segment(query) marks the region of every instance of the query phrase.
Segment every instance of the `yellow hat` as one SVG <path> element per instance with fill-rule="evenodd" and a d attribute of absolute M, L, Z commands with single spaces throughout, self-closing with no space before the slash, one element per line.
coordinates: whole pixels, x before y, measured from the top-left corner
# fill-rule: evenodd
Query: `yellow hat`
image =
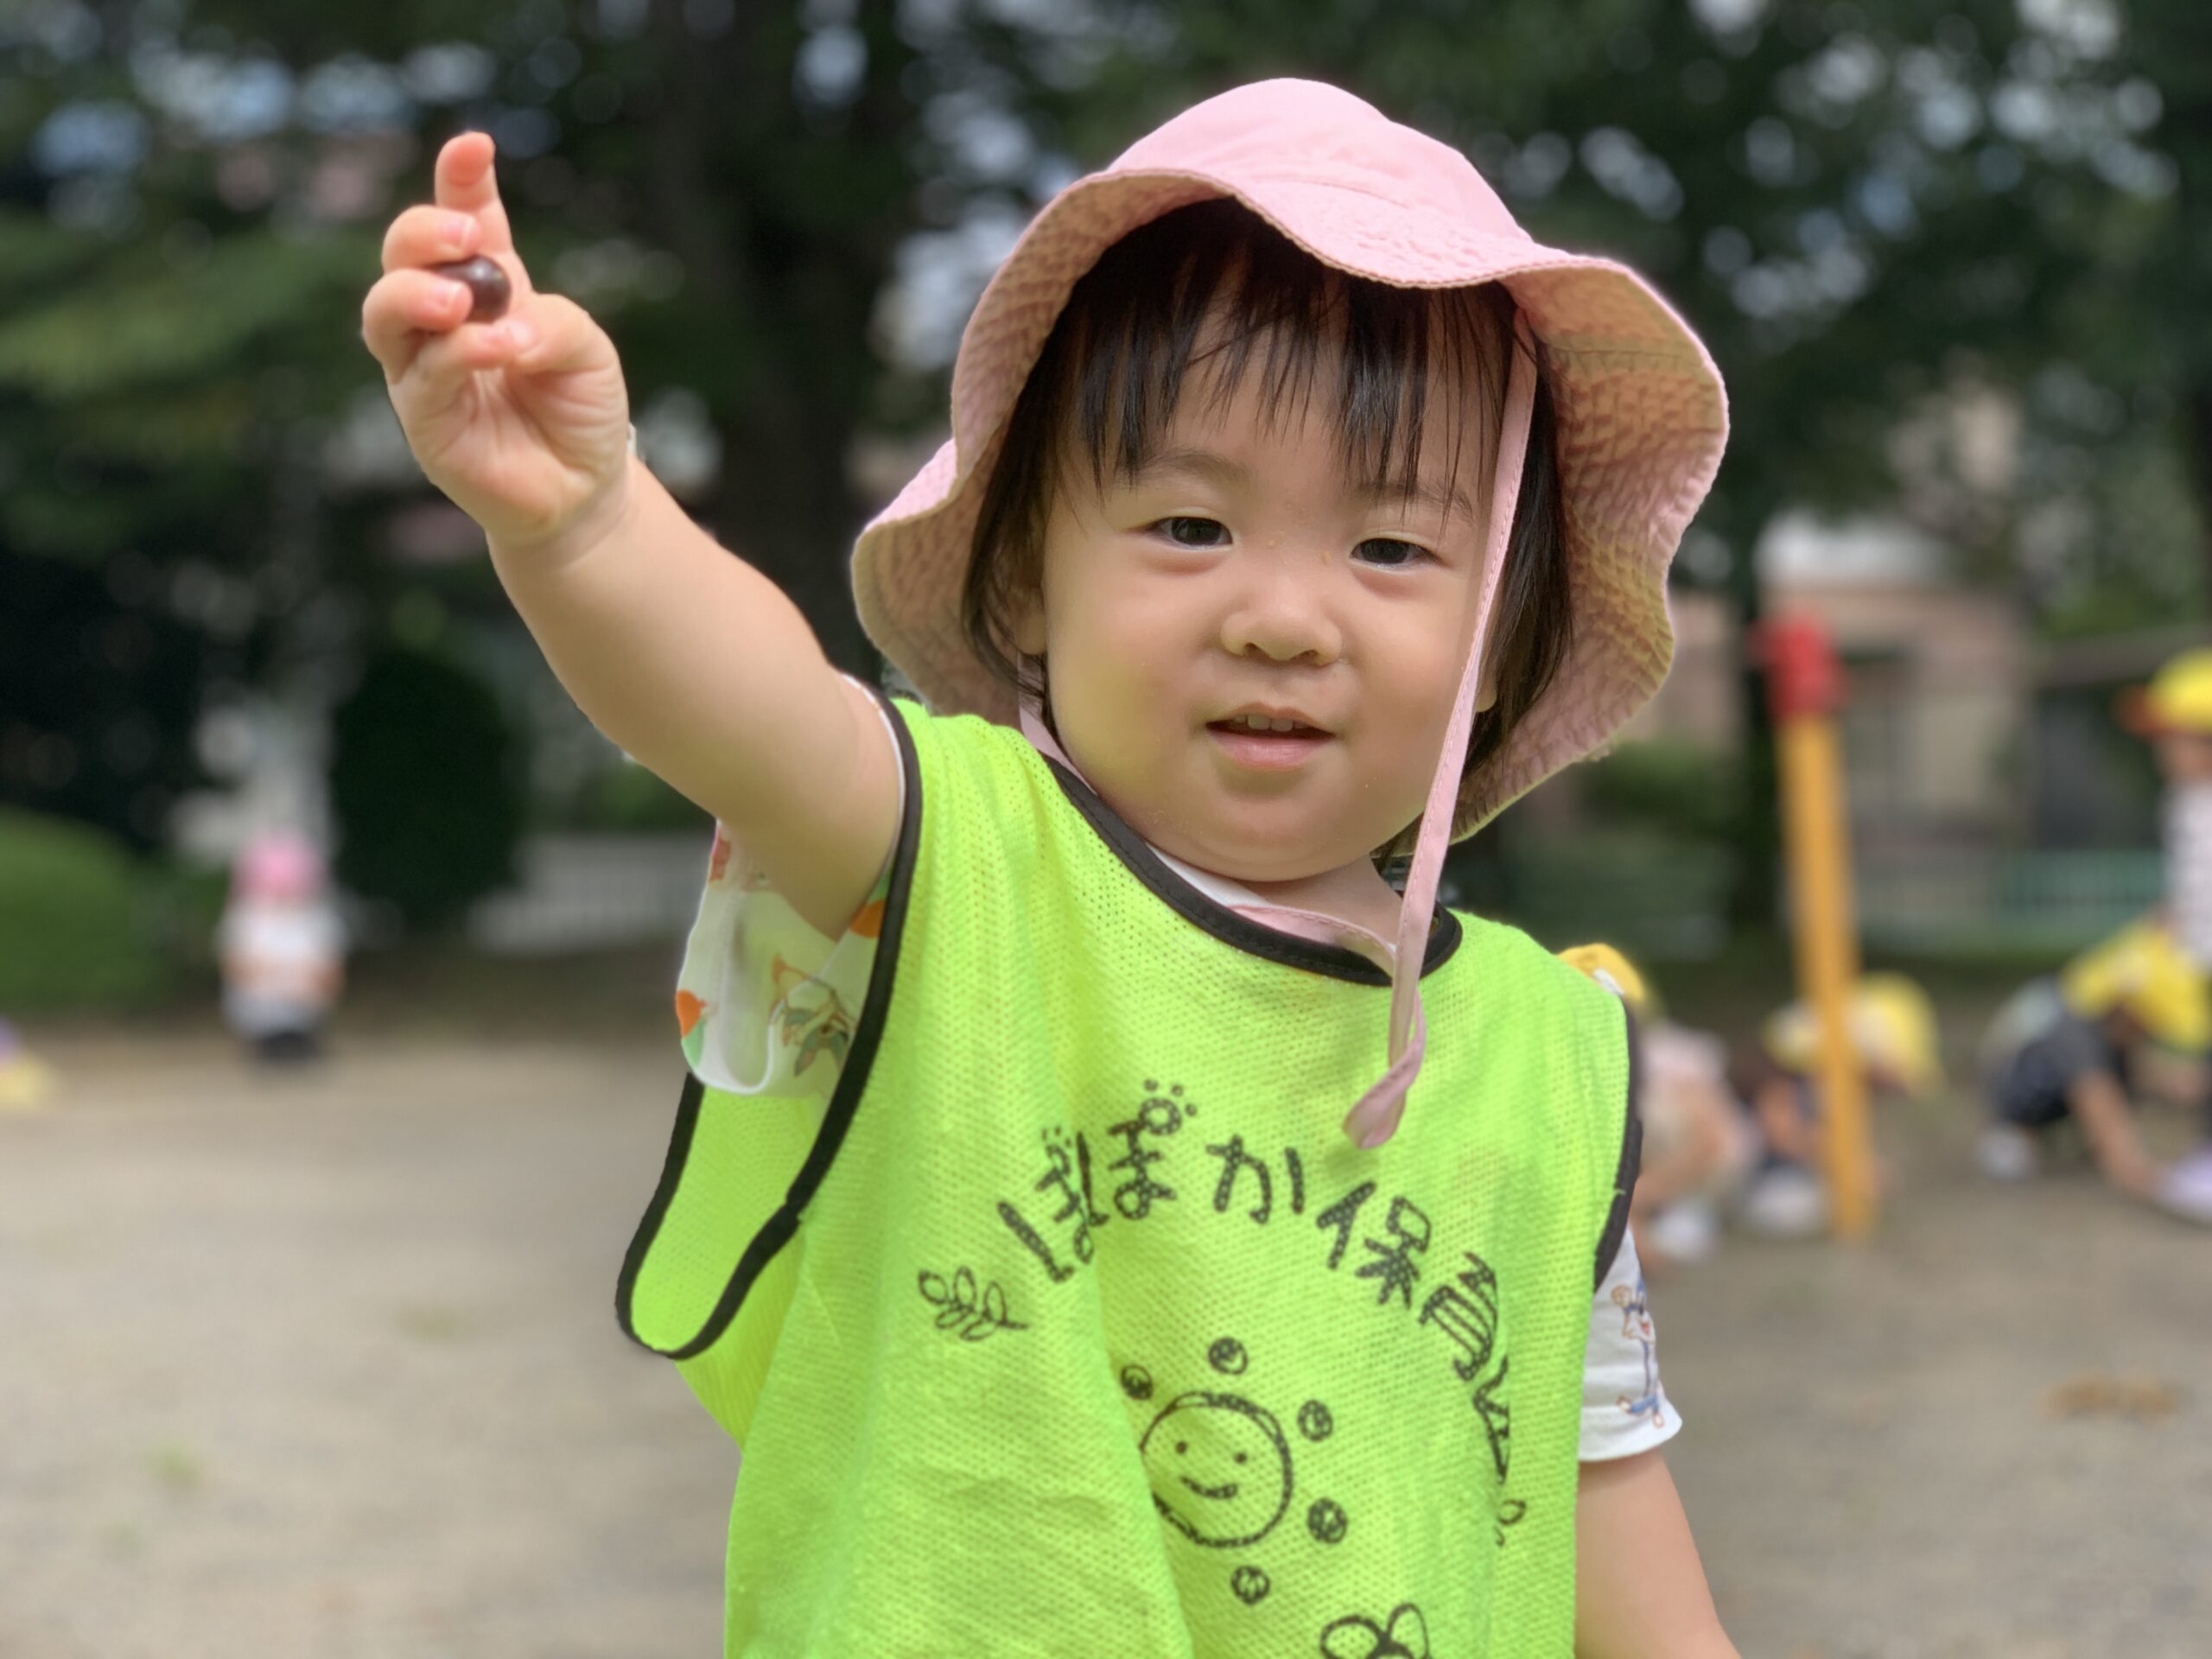
<path fill-rule="evenodd" d="M 2186 1053 L 2201 1053 L 2212 1047 L 2212 1001 L 2209 1001 L 2204 976 L 2183 954 L 2170 932 L 2151 920 L 2131 925 L 2069 963 L 2061 975 L 2062 993 L 2069 1008 L 2087 1018 L 2100 1019 L 2116 1010 L 2125 1011 L 2155 1042 Z"/>
<path fill-rule="evenodd" d="M 1560 952 L 1560 958 L 1619 995 L 1633 1012 L 1641 1017 L 1649 1012 L 1654 1000 L 1646 982 L 1632 964 L 1614 947 L 1599 942 L 1569 948 Z"/>
<path fill-rule="evenodd" d="M 2212 735 L 2212 648 L 2198 648 L 2179 653 L 2163 664 L 2148 685 L 2128 695 L 2123 704 L 2123 721 L 2132 729 L 2144 735 L 2172 733 Z"/>
<path fill-rule="evenodd" d="M 1862 1065 L 1917 1099 L 1939 1093 L 1944 1084 L 1934 1007 L 1925 991 L 1909 977 L 1891 972 L 1864 976 L 1853 991 L 1848 1025 Z M 1810 1005 L 1800 1000 L 1776 1012 L 1766 1023 L 1763 1038 L 1768 1052 L 1777 1065 L 1795 1072 L 1810 1072 L 1818 1061 L 1818 1024 Z"/>

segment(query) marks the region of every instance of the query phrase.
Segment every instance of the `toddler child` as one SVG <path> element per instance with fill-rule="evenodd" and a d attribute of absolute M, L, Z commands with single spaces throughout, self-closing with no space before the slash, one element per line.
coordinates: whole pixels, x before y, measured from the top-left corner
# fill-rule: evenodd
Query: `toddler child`
<path fill-rule="evenodd" d="M 1643 1262 L 1654 1271 L 1707 1259 L 1719 1247 L 1723 1216 L 1735 1205 L 1759 1152 L 1759 1136 L 1729 1085 L 1727 1046 L 1720 1037 L 1667 1019 L 1645 976 L 1615 948 L 1592 944 L 1561 952 L 1562 957 L 1621 994 L 1635 1018 L 1633 1057 L 1637 1081 L 1635 1108 L 1642 1127 L 1641 1167 L 1630 1209 L 1630 1232 Z"/>
<path fill-rule="evenodd" d="M 264 1062 L 284 1063 L 314 1059 L 321 1052 L 321 1032 L 344 984 L 345 928 L 328 896 L 324 861 L 312 842 L 293 831 L 267 830 L 254 835 L 237 860 L 217 939 L 226 1020 Z"/>
<path fill-rule="evenodd" d="M 1996 1179 L 2023 1180 L 2038 1170 L 2049 1131 L 2064 1122 L 2077 1125 L 2101 1174 L 2117 1192 L 2190 1219 L 2212 1222 L 2212 1193 L 2190 1160 L 2163 1166 L 2145 1148 L 2131 1109 L 2139 1046 L 2146 1042 L 2200 1063 L 2212 1045 L 2212 1020 L 2202 976 L 2168 930 L 2154 920 L 2133 925 L 2074 961 L 2060 975 L 2031 981 L 2004 1004 L 1982 1046 L 1982 1073 L 1988 1121 L 1976 1148 L 1981 1168 Z"/>
<path fill-rule="evenodd" d="M 2149 741 L 2164 788 L 2161 805 L 2164 890 L 2162 924 L 2200 980 L 2199 996 L 2208 995 L 2201 982 L 2212 970 L 2212 647 L 2181 652 L 2162 665 L 2150 683 L 2123 699 L 2123 721 Z M 2160 1185 L 2165 1201 L 2186 1213 L 2212 1212 L 2212 1092 L 2200 1062 L 2196 1083 L 2205 1136 L 2197 1148 L 2164 1173 Z"/>
<path fill-rule="evenodd" d="M 1800 999 L 1776 1011 L 1764 1024 L 1758 1047 L 1739 1052 L 1731 1079 L 1750 1115 L 1756 1138 L 1755 1165 L 1738 1205 L 1738 1219 L 1750 1230 L 1777 1237 L 1803 1237 L 1825 1230 L 1828 1221 L 1822 1116 L 1818 1091 L 1818 1022 L 1812 1005 Z M 1933 1004 L 1922 987 L 1903 974 L 1877 973 L 1864 976 L 1853 988 L 1847 1024 L 1871 1094 L 1886 1092 L 1923 1100 L 1938 1094 L 1945 1084 Z"/>
<path fill-rule="evenodd" d="M 705 536 L 624 448 L 628 401 L 608 337 L 573 302 L 532 289 L 497 197 L 487 140 L 465 134 L 438 158 L 436 201 L 395 221 L 364 328 L 427 474 L 486 528 L 494 566 L 558 675 L 607 735 L 712 811 L 722 827 L 677 998 L 690 1074 L 662 1181 L 623 1268 L 620 1312 L 744 1446 L 728 1548 L 726 1649 L 733 1655 L 1727 1655 L 1658 1442 L 1674 1426 L 1649 1370 L 1623 1408 L 1610 1357 L 1651 1339 L 1624 1226 L 1636 1160 L 1625 1014 L 1618 1000 L 1517 933 L 1435 905 L 1442 851 L 1551 772 L 1605 742 L 1663 677 L 1670 651 L 1664 572 L 1725 442 L 1722 387 L 1695 338 L 1632 273 L 1532 241 L 1462 156 L 1328 86 L 1281 80 L 1237 88 L 1189 110 L 1046 206 L 978 302 L 953 372 L 951 439 L 859 539 L 852 571 L 861 620 L 927 702 L 889 702 L 832 671 L 790 601 Z M 499 322 L 467 322 L 469 295 L 432 267 L 482 253 L 510 272 L 515 308 Z M 1381 872 L 1410 851 L 1403 896 Z"/>

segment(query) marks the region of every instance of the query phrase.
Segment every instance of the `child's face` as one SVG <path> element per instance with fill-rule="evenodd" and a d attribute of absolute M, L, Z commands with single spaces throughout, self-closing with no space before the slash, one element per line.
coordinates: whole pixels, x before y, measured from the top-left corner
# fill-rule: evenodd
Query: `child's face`
<path fill-rule="evenodd" d="M 2170 783 L 2186 785 L 2212 781 L 2212 735 L 2180 732 L 2162 733 L 2154 742 L 2154 753 L 2161 775 Z"/>
<path fill-rule="evenodd" d="M 1224 409 L 1210 410 L 1208 375 L 1197 366 L 1157 458 L 1133 484 L 1111 477 L 1102 496 L 1078 461 L 1052 502 L 1042 559 L 1042 593 L 1026 607 L 1016 632 L 1020 649 L 1043 656 L 1056 727 L 1070 754 L 1117 812 L 1154 846 L 1205 869 L 1249 881 L 1298 880 L 1362 862 L 1417 817 L 1426 799 L 1462 665 L 1483 548 L 1483 468 L 1471 453 L 1453 458 L 1442 435 L 1470 424 L 1432 404 L 1416 500 L 1374 498 L 1345 476 L 1337 437 L 1325 416 L 1262 421 L 1266 375 L 1249 372 Z M 1287 735 L 1239 734 L 1229 722 L 1248 711 L 1296 719 L 1302 729 Z"/>

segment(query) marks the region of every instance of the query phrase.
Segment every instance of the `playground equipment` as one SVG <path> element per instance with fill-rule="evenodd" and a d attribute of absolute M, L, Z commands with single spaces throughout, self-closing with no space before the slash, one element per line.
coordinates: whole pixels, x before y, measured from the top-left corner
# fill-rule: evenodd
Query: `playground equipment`
<path fill-rule="evenodd" d="M 1842 767 L 1834 715 L 1843 702 L 1843 680 L 1831 640 L 1817 620 L 1796 615 L 1764 623 L 1759 642 L 1777 734 L 1784 854 L 1790 893 L 1791 929 L 1800 992 L 1815 1012 L 1818 1033 L 1817 1077 L 1833 1226 L 1842 1238 L 1863 1237 L 1874 1221 L 1865 1071 L 1850 1027 L 1853 993 L 1859 977 L 1859 951 L 1854 917 Z"/>

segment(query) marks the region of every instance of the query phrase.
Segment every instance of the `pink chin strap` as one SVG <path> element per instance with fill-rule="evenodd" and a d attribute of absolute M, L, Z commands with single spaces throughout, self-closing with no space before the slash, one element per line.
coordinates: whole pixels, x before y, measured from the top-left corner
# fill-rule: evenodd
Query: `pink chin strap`
<path fill-rule="evenodd" d="M 1380 1147 L 1395 1134 L 1425 1053 L 1426 1029 L 1419 988 L 1444 855 L 1451 836 L 1495 600 L 1516 516 L 1532 423 L 1535 388 L 1535 350 L 1522 315 L 1516 311 L 1506 404 L 1498 448 L 1481 582 L 1477 594 L 1468 652 L 1421 823 L 1404 891 L 1393 962 L 1387 1070 L 1351 1108 L 1342 1125 L 1347 1136 L 1363 1149 Z"/>

